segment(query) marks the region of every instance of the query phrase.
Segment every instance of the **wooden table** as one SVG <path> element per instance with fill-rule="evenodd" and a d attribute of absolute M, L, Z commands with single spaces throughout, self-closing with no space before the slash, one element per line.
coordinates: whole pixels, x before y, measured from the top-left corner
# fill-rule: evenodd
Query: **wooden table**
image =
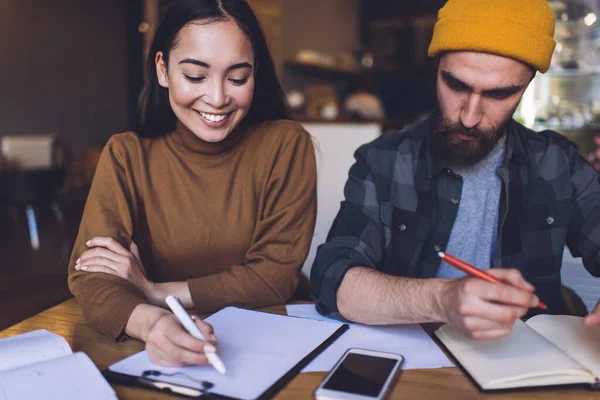
<path fill-rule="evenodd" d="M 144 349 L 143 343 L 136 340 L 130 340 L 117 344 L 98 333 L 84 322 L 81 311 L 75 299 L 71 299 L 0 332 L 0 338 L 11 336 L 43 328 L 63 336 L 74 351 L 83 351 L 93 360 L 97 367 L 101 370 L 122 359 Z M 581 389 L 574 390 L 534 391 L 526 391 L 487 395 L 480 393 L 458 368 L 443 368 L 439 369 L 403 371 L 390 397 L 392 399 L 425 399 L 429 400 L 456 399 L 492 399 L 496 400 L 511 399 L 589 399 L 600 398 L 600 394 Z M 313 392 L 326 373 L 301 373 L 287 387 L 278 394 L 277 399 L 311 399 Z M 147 390 L 116 385 L 113 386 L 120 399 L 160 399 L 179 398 Z M 274 306 L 262 310 L 285 315 L 285 306 Z"/>

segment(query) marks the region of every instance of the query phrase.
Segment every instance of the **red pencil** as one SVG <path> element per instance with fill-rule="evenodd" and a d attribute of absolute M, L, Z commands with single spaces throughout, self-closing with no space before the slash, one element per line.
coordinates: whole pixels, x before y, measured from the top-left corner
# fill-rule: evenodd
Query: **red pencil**
<path fill-rule="evenodd" d="M 491 283 L 504 284 L 507 283 L 468 263 L 448 254 L 442 252 L 438 252 L 439 257 L 444 261 L 450 265 L 455 267 L 460 270 L 472 276 Z M 543 309 L 547 309 L 546 305 L 539 300 L 537 307 Z"/>

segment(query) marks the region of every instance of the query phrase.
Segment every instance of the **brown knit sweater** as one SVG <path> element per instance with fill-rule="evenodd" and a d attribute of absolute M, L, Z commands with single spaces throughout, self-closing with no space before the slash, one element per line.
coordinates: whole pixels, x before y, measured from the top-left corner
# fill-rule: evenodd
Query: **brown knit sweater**
<path fill-rule="evenodd" d="M 147 301 L 143 293 L 128 281 L 112 275 L 74 270 L 75 261 L 86 248 L 85 241 L 97 236 L 113 237 L 127 248 L 131 240 L 136 241 L 148 277 L 155 282 L 187 281 L 197 313 L 209 313 L 230 305 L 254 308 L 283 303 L 291 297 L 297 285 L 299 272 L 309 249 L 316 217 L 316 163 L 310 135 L 298 124 L 290 121 L 271 121 L 252 128 L 237 127 L 223 142 L 209 143 L 201 140 L 179 123 L 174 132 L 156 139 L 143 139 L 131 132 L 114 135 L 105 146 L 97 168 L 69 265 L 69 287 L 81 306 L 88 323 L 105 335 L 115 339 L 121 334 L 134 308 Z"/>

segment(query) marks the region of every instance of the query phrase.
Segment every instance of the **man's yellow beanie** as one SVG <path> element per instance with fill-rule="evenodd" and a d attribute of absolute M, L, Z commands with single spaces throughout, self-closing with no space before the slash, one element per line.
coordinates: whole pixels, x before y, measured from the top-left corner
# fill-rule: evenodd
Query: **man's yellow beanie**
<path fill-rule="evenodd" d="M 433 57 L 447 51 L 470 51 L 485 52 L 513 58 L 528 64 L 543 73 L 548 70 L 555 45 L 553 38 L 555 26 L 555 15 L 546 0 L 449 0 L 439 12 L 428 54 Z"/>

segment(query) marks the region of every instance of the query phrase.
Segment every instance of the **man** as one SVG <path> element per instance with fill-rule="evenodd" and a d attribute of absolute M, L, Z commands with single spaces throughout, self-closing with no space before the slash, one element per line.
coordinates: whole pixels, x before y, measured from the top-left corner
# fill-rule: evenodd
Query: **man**
<path fill-rule="evenodd" d="M 358 149 L 345 189 L 345 199 L 324 245 L 320 246 L 312 270 L 313 295 L 320 313 L 368 324 L 392 324 L 434 321 L 452 323 L 468 336 L 478 339 L 492 339 L 509 335 L 515 320 L 530 312 L 541 299 L 552 314 L 565 312 L 560 295 L 560 269 L 565 242 L 574 255 L 582 256 L 585 266 L 593 275 L 600 275 L 600 184 L 595 170 L 580 156 L 575 145 L 555 132 L 532 132 L 510 118 L 536 71 L 547 72 L 554 47 L 554 14 L 545 0 L 449 0 L 439 13 L 429 53 L 440 58 L 437 80 L 437 108 L 429 119 L 394 134 L 384 136 Z M 508 284 L 499 285 L 472 278 L 439 260 L 441 250 L 482 268 Z M 584 323 L 600 325 L 600 311 L 597 307 Z"/>

